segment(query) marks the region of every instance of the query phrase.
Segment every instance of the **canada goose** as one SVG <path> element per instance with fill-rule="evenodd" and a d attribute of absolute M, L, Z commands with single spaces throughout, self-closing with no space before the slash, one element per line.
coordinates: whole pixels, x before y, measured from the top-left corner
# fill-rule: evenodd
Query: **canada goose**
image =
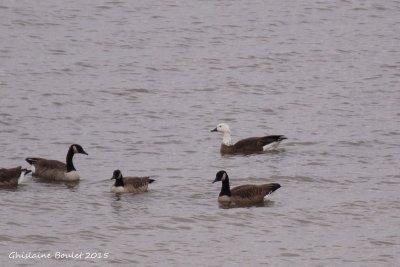
<path fill-rule="evenodd" d="M 252 137 L 241 140 L 233 144 L 231 138 L 231 134 L 229 126 L 225 123 L 217 124 L 217 127 L 210 132 L 223 132 L 223 138 L 220 150 L 221 154 L 228 154 L 245 153 L 245 154 L 258 152 L 276 149 L 282 140 L 287 139 L 284 135 L 272 135 L 261 137 Z"/>
<path fill-rule="evenodd" d="M 25 169 L 24 168 L 23 170 L 21 166 L 18 167 L 5 169 L 7 168 L 0 168 L 0 186 L 6 186 L 4 187 L 11 186 L 16 186 L 22 182 L 24 178 L 24 176 L 30 172 L 32 171 Z"/>
<path fill-rule="evenodd" d="M 110 180 L 115 179 L 115 183 L 114 184 L 111 188 L 111 192 L 118 193 L 135 193 L 146 192 L 148 187 L 148 184 L 153 182 L 156 180 L 151 179 L 148 177 L 123 177 L 121 172 L 120 170 L 116 170 L 113 172 L 113 176 Z"/>
<path fill-rule="evenodd" d="M 80 145 L 76 144 L 72 144 L 69 149 L 66 158 L 66 164 L 56 160 L 51 160 L 40 158 L 26 158 L 26 160 L 32 167 L 32 175 L 39 178 L 46 180 L 59 181 L 76 181 L 80 178 L 73 164 L 73 156 L 77 153 L 84 154 L 88 155 Z"/>
<path fill-rule="evenodd" d="M 278 183 L 273 183 L 257 185 L 252 185 L 250 184 L 238 186 L 231 189 L 230 187 L 228 174 L 224 170 L 220 170 L 216 175 L 216 177 L 213 183 L 220 181 L 222 181 L 222 187 L 218 199 L 219 202 L 225 204 L 255 204 L 263 201 L 266 195 L 270 194 L 281 187 Z"/>

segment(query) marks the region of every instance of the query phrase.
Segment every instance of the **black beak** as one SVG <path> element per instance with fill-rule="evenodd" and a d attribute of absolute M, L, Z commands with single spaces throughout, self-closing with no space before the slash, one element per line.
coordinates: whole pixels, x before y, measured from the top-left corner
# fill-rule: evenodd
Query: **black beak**
<path fill-rule="evenodd" d="M 110 180 L 116 179 L 117 178 L 113 176 Z"/>
<path fill-rule="evenodd" d="M 87 152 L 83 150 L 81 153 L 87 155 L 89 154 Z"/>
<path fill-rule="evenodd" d="M 215 178 L 215 179 L 212 183 L 218 182 L 217 178 Z"/>
<path fill-rule="evenodd" d="M 209 132 L 217 132 L 217 128 L 214 129 Z"/>

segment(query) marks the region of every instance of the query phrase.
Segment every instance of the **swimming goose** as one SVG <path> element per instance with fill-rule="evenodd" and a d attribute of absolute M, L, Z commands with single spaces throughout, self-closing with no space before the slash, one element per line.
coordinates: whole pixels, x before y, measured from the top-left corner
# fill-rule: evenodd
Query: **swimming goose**
<path fill-rule="evenodd" d="M 24 176 L 30 172 L 32 171 L 25 169 L 24 168 L 23 170 L 21 166 L 18 167 L 5 169 L 7 168 L 0 168 L 0 186 L 16 186 L 22 182 L 24 178 Z"/>
<path fill-rule="evenodd" d="M 273 135 L 261 137 L 252 137 L 241 140 L 233 144 L 231 140 L 231 134 L 229 126 L 225 123 L 217 124 L 217 127 L 210 132 L 223 132 L 223 138 L 220 150 L 221 154 L 228 154 L 245 153 L 245 154 L 258 152 L 276 149 L 282 140 L 287 139 L 284 135 Z"/>
<path fill-rule="evenodd" d="M 148 184 L 153 182 L 156 180 L 151 179 L 148 177 L 123 177 L 121 172 L 120 170 L 116 170 L 113 172 L 113 176 L 110 180 L 115 179 L 115 183 L 114 184 L 111 188 L 111 192 L 118 193 L 135 193 L 146 192 L 148 187 Z"/>
<path fill-rule="evenodd" d="M 230 188 L 229 179 L 228 175 L 223 169 L 216 174 L 216 177 L 213 183 L 220 181 L 222 181 L 222 186 L 221 191 L 218 198 L 218 201 L 223 204 L 254 204 L 258 203 L 263 202 L 265 196 L 273 192 L 281 187 L 278 183 L 274 183 L 255 185 L 248 184 Z"/>
<path fill-rule="evenodd" d="M 73 156 L 78 153 L 88 155 L 80 145 L 76 144 L 72 144 L 69 149 L 66 158 L 66 164 L 62 162 L 55 160 L 51 160 L 40 158 L 26 158 L 26 160 L 32 167 L 32 175 L 39 178 L 46 180 L 59 181 L 78 181 L 80 178 L 73 164 Z"/>

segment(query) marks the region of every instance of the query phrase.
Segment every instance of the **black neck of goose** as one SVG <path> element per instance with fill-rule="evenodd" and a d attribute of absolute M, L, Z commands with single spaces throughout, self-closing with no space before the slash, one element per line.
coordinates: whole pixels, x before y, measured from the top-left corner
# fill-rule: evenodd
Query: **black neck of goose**
<path fill-rule="evenodd" d="M 231 195 L 229 180 L 227 173 L 226 176 L 225 180 L 222 181 L 222 186 L 221 191 L 219 195 L 219 196 L 223 196 L 225 195 L 230 197 Z"/>
<path fill-rule="evenodd" d="M 115 187 L 119 187 L 122 186 L 123 188 L 124 185 L 123 178 L 119 178 L 121 179 L 116 179 L 115 183 Z"/>
<path fill-rule="evenodd" d="M 73 147 L 71 146 L 68 151 L 66 159 L 67 171 L 67 172 L 74 171 L 76 170 L 73 164 L 73 159 L 72 161 L 74 154 Z"/>

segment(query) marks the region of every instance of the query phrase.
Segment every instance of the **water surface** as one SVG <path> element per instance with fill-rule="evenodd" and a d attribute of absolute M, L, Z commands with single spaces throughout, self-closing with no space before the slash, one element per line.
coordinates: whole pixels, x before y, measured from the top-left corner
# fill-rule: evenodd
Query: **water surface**
<path fill-rule="evenodd" d="M 400 127 L 400 68 L 400 1 L 336 1 L 322 2 L 252 1 L 248 3 L 237 1 L 67 1 L 6 1 L 0 4 L 0 133 L 1 167 L 27 166 L 23 158 L 35 156 L 63 160 L 71 143 L 80 143 L 90 156 L 78 155 L 73 160 L 83 180 L 75 186 L 39 182 L 30 178 L 17 189 L 1 190 L 0 259 L 8 266 L 54 266 L 63 263 L 73 266 L 107 266 L 111 264 L 131 266 L 335 266 L 395 266 L 400 264 L 400 199 L 399 195 Z M 230 209 L 220 208 L 217 202 L 220 184 L 211 184 L 217 171 L 223 169 L 229 173 L 232 186 L 248 183 L 278 182 L 283 186 L 261 206 Z M 209 132 L 220 122 L 230 123 L 234 140 L 267 134 L 285 134 L 288 138 L 279 151 L 259 155 L 223 157 L 218 153 L 222 136 Z M 125 175 L 149 175 L 155 180 L 147 194 L 117 196 L 109 192 L 113 169 L 120 169 Z M 109 253 L 107 259 L 8 259 L 11 251 L 51 253 Z"/>

